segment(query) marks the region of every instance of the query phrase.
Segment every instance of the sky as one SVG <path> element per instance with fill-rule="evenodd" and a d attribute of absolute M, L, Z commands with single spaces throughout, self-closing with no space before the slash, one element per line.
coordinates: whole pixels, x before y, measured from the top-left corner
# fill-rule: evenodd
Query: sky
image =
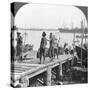
<path fill-rule="evenodd" d="M 24 5 L 18 12 L 15 17 L 15 24 L 17 27 L 26 28 L 44 28 L 49 29 L 66 28 L 81 28 L 81 22 L 83 19 L 84 23 L 84 26 L 87 27 L 87 21 L 85 17 L 85 16 L 81 10 L 73 6 L 56 5 L 52 5 L 40 4 L 26 4 L 28 5 Z M 42 34 L 43 31 L 19 31 L 23 33 L 22 34 L 26 32 L 28 33 L 26 39 L 27 38 L 25 42 L 28 43 L 32 43 L 34 45 L 34 49 L 37 50 L 40 45 L 40 42 Z M 67 42 L 69 43 L 73 41 L 73 35 L 68 34 L 64 34 L 64 36 L 61 34 L 57 34 L 60 36 L 61 40 L 62 43 Z M 46 31 L 47 37 L 48 39 L 50 31 Z M 53 33 L 59 33 L 58 31 L 54 31 Z M 25 39 L 25 38 L 23 39 L 24 41 Z"/>
<path fill-rule="evenodd" d="M 86 21 L 87 22 L 85 17 L 81 10 L 73 6 L 56 5 L 55 5 L 39 4 L 27 4 L 25 5 L 20 9 L 16 15 L 15 20 L 15 25 L 19 26 L 17 27 L 22 27 L 37 28 L 54 28 L 63 27 L 67 27 L 72 28 L 72 23 L 73 25 L 73 27 L 80 27 L 81 21 L 84 20 L 85 20 L 85 26 L 87 26 L 87 25 Z"/>

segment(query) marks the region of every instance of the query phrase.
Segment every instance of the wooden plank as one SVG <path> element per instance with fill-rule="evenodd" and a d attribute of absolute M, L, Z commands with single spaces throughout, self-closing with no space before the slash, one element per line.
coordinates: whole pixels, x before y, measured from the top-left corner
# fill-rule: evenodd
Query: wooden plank
<path fill-rule="evenodd" d="M 18 70 L 16 69 L 23 70 L 28 70 L 36 67 L 15 67 L 11 70 Z"/>
<path fill-rule="evenodd" d="M 58 65 L 59 62 L 61 62 L 65 61 L 70 58 L 72 58 L 72 56 L 70 55 L 66 55 L 68 56 L 62 56 L 61 59 L 57 60 L 54 60 L 56 61 L 43 65 L 45 64 L 40 65 L 36 64 L 29 64 L 29 66 L 33 66 L 31 67 L 36 66 L 36 68 L 32 68 L 31 70 L 28 70 L 24 72 L 20 75 L 20 78 L 21 78 L 27 75 L 29 78 L 30 78 L 43 72 L 47 70 L 48 66 L 49 67 L 53 68 Z M 16 78 L 14 79 L 16 80 L 20 79 L 18 77 Z M 19 64 L 22 65 L 26 65 L 24 64 Z M 26 66 L 28 66 L 27 64 Z"/>
<path fill-rule="evenodd" d="M 29 69 L 24 69 L 26 70 L 20 69 L 14 69 L 16 70 L 11 70 L 11 72 L 24 72 L 28 70 L 31 70 Z"/>
<path fill-rule="evenodd" d="M 10 71 L 13 73 L 23 73 L 25 71 Z"/>
<path fill-rule="evenodd" d="M 16 67 L 32 67 L 29 65 L 22 64 L 24 65 L 18 64 L 14 64 L 16 65 L 12 66 L 13 68 Z M 34 67 L 34 66 L 33 65 L 33 67 Z"/>
<path fill-rule="evenodd" d="M 23 66 L 30 67 L 34 67 L 43 66 L 40 64 L 34 64 L 22 63 L 17 63 L 13 65 L 16 66 Z"/>

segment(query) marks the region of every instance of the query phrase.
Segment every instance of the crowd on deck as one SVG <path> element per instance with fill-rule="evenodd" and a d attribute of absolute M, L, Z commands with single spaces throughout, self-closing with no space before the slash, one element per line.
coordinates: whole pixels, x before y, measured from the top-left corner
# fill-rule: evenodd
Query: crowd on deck
<path fill-rule="evenodd" d="M 58 40 L 56 37 L 53 33 L 50 33 L 49 40 L 46 38 L 46 34 L 44 31 L 42 34 L 41 43 L 40 41 L 40 46 L 37 57 L 40 57 L 40 63 L 42 63 L 42 57 L 43 59 L 43 64 L 45 61 L 45 57 L 48 56 L 49 56 L 51 60 L 54 60 L 55 56 L 57 56 L 57 60 L 59 55 L 59 54 L 63 52 L 61 52 L 60 52 L 62 48 L 61 46 L 60 48 L 60 37 Z M 73 54 L 73 50 L 70 46 L 69 48 L 67 47 L 68 45 L 69 44 L 65 43 L 63 49 L 64 54 L 65 53 L 66 54 L 70 53 Z M 47 42 L 49 42 L 49 48 L 47 51 L 46 45 L 47 47 Z"/>
<path fill-rule="evenodd" d="M 75 51 L 73 44 L 71 48 L 67 43 L 64 43 L 63 47 L 60 46 L 60 37 L 58 40 L 55 35 L 54 33 L 53 35 L 52 31 L 49 36 L 49 39 L 46 38 L 46 33 L 44 32 L 43 31 L 42 36 L 40 43 L 40 46 L 37 52 L 37 56 L 36 54 L 37 58 L 40 58 L 40 64 L 45 62 L 45 58 L 48 56 L 52 62 L 56 56 L 58 60 L 59 55 L 62 54 L 74 54 L 74 50 Z M 10 56 L 12 56 L 12 62 L 15 58 L 15 55 L 21 62 L 23 58 L 22 55 L 23 52 L 22 49 L 23 44 L 22 46 L 23 42 L 22 37 L 20 32 L 17 32 L 17 37 L 16 42 L 17 40 L 17 45 L 15 49 L 14 48 L 12 44 L 10 45 L 12 45 L 12 49 L 14 54 Z M 47 44 L 49 41 L 49 48 L 47 48 Z M 85 48 L 87 48 L 86 45 L 85 46 L 84 44 Z"/>

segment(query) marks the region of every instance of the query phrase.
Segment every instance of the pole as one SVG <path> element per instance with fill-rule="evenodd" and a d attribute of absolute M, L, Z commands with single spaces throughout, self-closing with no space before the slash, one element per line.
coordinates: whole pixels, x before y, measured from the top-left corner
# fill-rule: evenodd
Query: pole
<path fill-rule="evenodd" d="M 75 33 L 74 31 L 73 38 L 73 53 L 72 64 L 73 66 L 74 60 L 74 51 L 75 41 L 74 43 L 75 39 Z M 73 22 L 72 24 L 72 31 L 73 29 Z"/>
<path fill-rule="evenodd" d="M 82 65 L 82 54 L 83 42 L 84 32 L 84 28 L 83 21 L 81 22 L 82 30 L 83 30 L 81 34 L 82 35 L 81 42 L 81 67 Z"/>

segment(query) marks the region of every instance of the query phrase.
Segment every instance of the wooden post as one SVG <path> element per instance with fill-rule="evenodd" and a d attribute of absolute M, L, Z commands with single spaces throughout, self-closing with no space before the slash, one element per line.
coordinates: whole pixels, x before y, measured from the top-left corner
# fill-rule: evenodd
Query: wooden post
<path fill-rule="evenodd" d="M 56 79 L 58 80 L 62 80 L 63 73 L 62 72 L 62 63 L 59 63 L 59 65 L 56 69 Z"/>
<path fill-rule="evenodd" d="M 82 65 L 82 51 L 83 43 L 84 31 L 84 23 L 85 22 L 81 21 L 81 25 L 83 32 L 81 34 L 82 38 L 81 39 L 81 67 Z"/>
<path fill-rule="evenodd" d="M 62 80 L 63 75 L 62 64 L 61 62 L 59 65 L 60 76 L 60 80 Z"/>
<path fill-rule="evenodd" d="M 72 65 L 73 67 L 74 57 L 74 51 L 75 41 L 74 43 L 75 39 L 75 31 L 73 34 L 73 54 Z M 73 29 L 73 22 L 72 24 L 72 31 Z"/>
<path fill-rule="evenodd" d="M 21 80 L 21 87 L 27 87 L 29 84 L 29 79 L 27 77 L 23 77 Z"/>
<path fill-rule="evenodd" d="M 47 86 L 51 86 L 51 67 L 48 67 L 46 73 L 46 84 Z"/>

